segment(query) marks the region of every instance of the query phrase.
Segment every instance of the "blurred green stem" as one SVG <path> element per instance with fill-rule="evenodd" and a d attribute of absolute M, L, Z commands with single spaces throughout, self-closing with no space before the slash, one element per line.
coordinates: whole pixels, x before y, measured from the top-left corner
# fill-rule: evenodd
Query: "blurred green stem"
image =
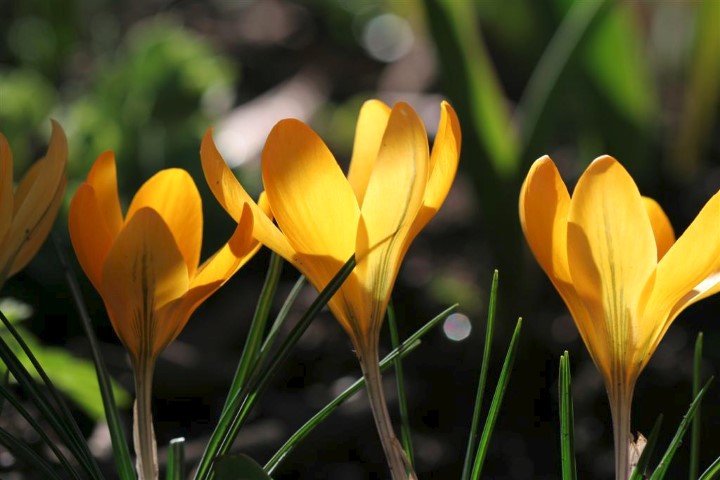
<path fill-rule="evenodd" d="M 393 480 L 405 480 L 417 478 L 407 458 L 399 441 L 395 435 L 383 391 L 379 363 L 377 343 L 370 341 L 371 346 L 356 348 L 366 385 L 372 411 L 378 433 L 383 447 Z"/>
<path fill-rule="evenodd" d="M 139 480 L 154 480 L 158 478 L 158 471 L 157 450 L 153 426 L 151 406 L 152 394 L 152 383 L 154 367 L 154 361 L 146 360 L 135 366 L 134 373 L 136 396 L 134 408 L 134 426 L 133 433 L 136 455 L 136 464 Z"/>

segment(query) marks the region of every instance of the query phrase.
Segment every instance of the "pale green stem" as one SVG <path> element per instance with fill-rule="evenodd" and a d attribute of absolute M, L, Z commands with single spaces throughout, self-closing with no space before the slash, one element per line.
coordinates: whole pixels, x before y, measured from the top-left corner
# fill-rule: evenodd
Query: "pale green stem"
<path fill-rule="evenodd" d="M 376 426 L 390 470 L 392 480 L 405 480 L 417 478 L 410 463 L 407 459 L 402 447 L 394 432 L 384 395 L 382 385 L 377 347 L 356 349 L 364 377 L 372 411 Z"/>
<path fill-rule="evenodd" d="M 631 414 L 632 400 L 634 388 L 634 381 L 627 384 L 623 381 L 615 385 L 613 389 L 608 389 L 608 395 L 610 402 L 613 426 L 615 454 L 615 464 L 616 480 L 628 480 L 630 475 L 630 446 L 633 441 L 633 436 L 631 432 Z"/>
<path fill-rule="evenodd" d="M 147 361 L 135 366 L 134 373 L 136 397 L 134 408 L 134 422 L 133 434 L 136 457 L 136 467 L 139 480 L 155 480 L 159 478 L 158 469 L 157 450 L 152 418 L 151 404 L 152 398 L 152 384 L 154 368 L 154 361 Z"/>

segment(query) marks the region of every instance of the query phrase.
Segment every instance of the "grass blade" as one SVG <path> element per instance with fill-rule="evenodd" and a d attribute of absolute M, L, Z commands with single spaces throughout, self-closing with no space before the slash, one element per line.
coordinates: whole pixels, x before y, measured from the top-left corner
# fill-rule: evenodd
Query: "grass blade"
<path fill-rule="evenodd" d="M 647 472 L 651 457 L 656 446 L 664 415 L 660 414 L 653 427 L 648 438 L 647 443 L 638 461 L 636 466 L 632 471 L 630 478 L 630 480 L 642 480 L 647 478 Z"/>
<path fill-rule="evenodd" d="M 0 426 L 0 444 L 4 445 L 16 458 L 37 469 L 37 473 L 42 474 L 44 478 L 55 480 L 63 480 L 54 470 L 52 466 L 43 458 L 36 453 L 24 442 L 16 438 Z"/>
<path fill-rule="evenodd" d="M 53 242 L 67 281 L 84 330 L 90 346 L 92 358 L 95 365 L 106 418 L 108 425 L 118 477 L 122 480 L 135 480 L 136 477 L 125 434 L 119 416 L 111 384 L 110 377 L 101 354 L 99 345 L 76 277 L 57 238 L 53 235 Z"/>
<path fill-rule="evenodd" d="M 493 275 L 488 306 L 488 313 L 484 347 L 479 380 L 472 420 L 461 479 L 468 480 L 470 475 L 473 461 L 473 453 L 476 447 L 478 429 L 484 395 L 485 388 L 493 335 L 497 300 L 498 284 L 498 270 L 495 270 Z"/>
<path fill-rule="evenodd" d="M 305 276 L 300 276 L 291 290 L 268 333 L 268 334 L 260 350 L 262 356 L 264 354 L 275 345 L 275 342 L 280 332 L 280 327 L 284 322 L 297 298 L 305 285 L 306 281 Z"/>
<path fill-rule="evenodd" d="M 659 480 L 664 478 L 670 463 L 675 453 L 682 442 L 682 438 L 685 433 L 697 410 L 701 403 L 702 399 L 713 379 L 712 376 L 705 384 L 691 404 L 686 414 L 683 418 L 678 429 L 661 461 L 655 471 L 650 478 L 650 480 Z"/>
<path fill-rule="evenodd" d="M 399 406 L 401 422 L 401 442 L 404 450 L 411 465 L 414 465 L 414 458 L 411 433 L 410 429 L 404 378 L 401 358 L 397 357 L 394 361 L 394 367 L 397 385 Z M 400 343 L 397 328 L 395 314 L 392 302 L 390 302 L 387 309 L 388 323 L 391 339 L 391 344 L 393 349 L 397 349 Z"/>
<path fill-rule="evenodd" d="M 702 474 L 698 480 L 712 480 L 720 476 L 720 457 L 718 457 L 708 469 Z"/>
<path fill-rule="evenodd" d="M 566 350 L 560 359 L 559 374 L 559 390 L 561 437 L 561 446 L 562 480 L 575 480 L 577 476 L 574 445 L 574 418 L 569 354 Z"/>
<path fill-rule="evenodd" d="M 298 444 L 348 398 L 358 392 L 365 384 L 365 379 L 361 377 L 316 414 L 294 433 L 266 464 L 264 469 L 268 474 L 272 475 L 281 463 Z M 397 358 L 403 358 L 420 345 L 420 339 L 429 331 L 445 319 L 457 309 L 457 305 L 453 305 L 428 322 L 383 358 L 379 365 L 381 372 L 387 370 Z"/>
<path fill-rule="evenodd" d="M 230 400 L 241 388 L 247 379 L 248 375 L 257 359 L 264 334 L 269 312 L 273 302 L 282 271 L 283 259 L 273 251 L 267 273 L 256 307 L 254 315 L 242 355 L 228 393 L 224 409 L 226 409 Z"/>
<path fill-rule="evenodd" d="M 166 480 L 183 480 L 185 477 L 185 467 L 184 469 L 185 457 L 184 450 L 185 440 L 184 436 L 172 439 L 169 443 L 168 450 Z"/>
<path fill-rule="evenodd" d="M 512 370 L 522 323 L 522 318 L 519 318 L 510 343 L 494 394 L 481 436 L 471 476 L 473 480 L 479 479 L 484 461 L 486 457 L 490 439 L 497 419 L 504 395 Z"/>
<path fill-rule="evenodd" d="M 234 396 L 221 416 L 202 457 L 195 475 L 196 480 L 210 478 L 213 462 L 216 457 L 227 453 L 239 430 L 255 402 L 273 376 L 288 357 L 292 349 L 315 317 L 324 307 L 354 269 L 355 265 L 354 254 L 344 265 L 314 301 L 276 353 L 272 352 L 269 348 L 262 353 L 247 384 Z"/>
<path fill-rule="evenodd" d="M 692 421 L 691 432 L 690 453 L 689 479 L 695 479 L 698 477 L 699 469 L 699 463 L 701 435 L 701 407 L 698 406 L 695 416 Z M 698 395 L 700 388 L 700 382 L 703 342 L 703 334 L 701 331 L 696 338 L 694 353 L 692 395 L 694 399 Z"/>

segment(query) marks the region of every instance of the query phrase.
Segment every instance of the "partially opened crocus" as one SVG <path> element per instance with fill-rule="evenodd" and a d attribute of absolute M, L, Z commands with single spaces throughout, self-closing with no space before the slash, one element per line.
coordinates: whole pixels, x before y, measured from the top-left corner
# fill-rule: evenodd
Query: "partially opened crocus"
<path fill-rule="evenodd" d="M 13 158 L 8 140 L 0 133 L 0 289 L 5 281 L 27 265 L 47 238 L 61 205 L 66 184 L 67 141 L 61 126 L 52 120 L 52 131 L 47 153 L 43 158 L 34 163 L 15 189 L 13 179 Z"/>
<path fill-rule="evenodd" d="M 630 414 L 634 386 L 639 375 L 648 362 L 671 323 L 686 307 L 720 290 L 720 193 L 714 195 L 677 241 L 667 216 L 654 200 L 641 196 L 635 183 L 625 169 L 613 157 L 603 156 L 593 161 L 580 178 L 571 197 L 552 160 L 547 155 L 534 163 L 522 187 L 519 208 L 522 227 L 532 252 L 566 303 L 592 359 L 603 376 L 612 412 L 615 442 L 616 478 L 626 480 L 630 474 L 629 451 L 631 439 Z"/>
<path fill-rule="evenodd" d="M 260 244 L 252 238 L 253 216 L 248 206 L 240 211 L 236 230 L 228 242 L 205 262 L 199 265 L 203 224 L 201 200 L 195 184 L 187 172 L 180 169 L 168 169 L 159 172 L 142 185 L 130 203 L 127 213 L 123 216 L 118 195 L 115 158 L 108 152 L 98 158 L 72 199 L 69 214 L 69 226 L 72 243 L 81 266 L 103 300 L 113 327 L 129 353 L 134 370 L 136 387 L 135 446 L 138 457 L 138 472 L 141 479 L 157 478 L 157 461 L 150 406 L 152 377 L 156 359 L 165 347 L 177 337 L 196 308 L 231 277 L 259 248 Z"/>
<path fill-rule="evenodd" d="M 290 119 L 279 122 L 270 133 L 262 153 L 262 173 L 265 192 L 259 206 L 254 203 L 229 169 L 214 144 L 209 130 L 201 146 L 201 156 L 206 179 L 217 199 L 234 219 L 240 218 L 243 204 L 251 204 L 255 212 L 254 236 L 298 268 L 318 290 L 322 290 L 354 253 L 358 265 L 329 303 L 330 309 L 351 338 L 367 381 L 377 425 L 394 478 L 407 478 L 402 452 L 392 430 L 379 381 L 378 360 L 378 339 L 390 294 L 404 256 L 414 238 L 426 225 L 444 202 L 456 173 L 461 137 L 458 119 L 449 104 L 442 102 L 440 122 L 432 153 L 429 152 L 427 135 L 422 122 L 414 110 L 406 103 L 398 103 L 392 109 L 378 101 L 368 101 L 361 109 L 356 131 L 353 154 L 347 178 L 326 146 L 314 131 L 300 121 Z M 273 212 L 276 224 L 263 212 Z"/>

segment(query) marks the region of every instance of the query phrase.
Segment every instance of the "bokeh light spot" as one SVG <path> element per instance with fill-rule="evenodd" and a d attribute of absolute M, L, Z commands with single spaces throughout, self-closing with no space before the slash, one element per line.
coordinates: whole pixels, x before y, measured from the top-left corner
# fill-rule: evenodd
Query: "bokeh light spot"
<path fill-rule="evenodd" d="M 447 317 L 443 324 L 443 332 L 448 339 L 458 342 L 466 339 L 470 335 L 472 328 L 469 318 L 465 315 L 460 313 L 454 313 Z"/>

